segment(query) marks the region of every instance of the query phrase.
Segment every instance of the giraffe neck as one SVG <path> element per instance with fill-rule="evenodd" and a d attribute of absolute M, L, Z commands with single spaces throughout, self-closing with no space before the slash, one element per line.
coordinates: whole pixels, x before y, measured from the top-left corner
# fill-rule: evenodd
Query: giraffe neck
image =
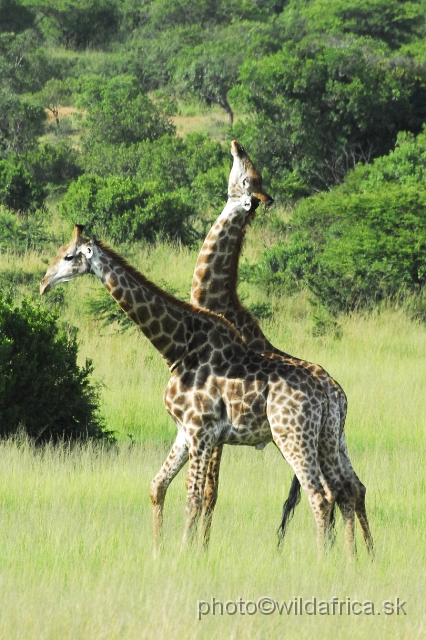
<path fill-rule="evenodd" d="M 191 290 L 191 303 L 208 309 L 215 309 L 215 313 L 220 313 L 227 317 L 235 306 L 240 306 L 237 290 L 238 270 L 238 263 L 245 233 L 245 228 L 254 216 L 255 210 L 254 206 L 247 210 L 241 206 L 239 202 L 229 198 L 225 207 L 208 234 L 200 251 L 195 267 Z"/>
<path fill-rule="evenodd" d="M 180 301 L 162 290 L 131 266 L 126 260 L 100 241 L 94 241 L 93 248 L 93 254 L 90 264 L 91 270 L 101 281 L 112 296 L 123 310 L 142 331 L 164 358 L 170 368 L 183 358 L 188 348 L 188 332 L 192 315 L 197 317 L 197 311 L 190 305 Z"/>
<path fill-rule="evenodd" d="M 235 326 L 248 346 L 258 352 L 266 351 L 282 354 L 265 337 L 256 320 L 249 311 L 240 302 L 237 291 L 238 275 L 238 266 L 246 228 L 256 214 L 254 206 L 248 211 L 238 207 L 231 198 L 209 232 L 198 256 L 193 278 L 191 292 L 191 303 L 222 315 Z"/>

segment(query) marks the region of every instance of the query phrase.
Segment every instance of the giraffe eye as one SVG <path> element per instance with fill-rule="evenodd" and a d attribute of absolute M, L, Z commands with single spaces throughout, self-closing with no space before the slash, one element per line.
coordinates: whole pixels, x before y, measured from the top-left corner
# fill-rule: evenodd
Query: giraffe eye
<path fill-rule="evenodd" d="M 68 261 L 72 260 L 74 256 L 72 255 L 66 255 L 65 257 L 64 255 L 64 259 Z"/>
<path fill-rule="evenodd" d="M 243 187 L 247 188 L 248 186 L 249 188 L 249 183 L 248 179 L 245 178 L 243 181 Z"/>

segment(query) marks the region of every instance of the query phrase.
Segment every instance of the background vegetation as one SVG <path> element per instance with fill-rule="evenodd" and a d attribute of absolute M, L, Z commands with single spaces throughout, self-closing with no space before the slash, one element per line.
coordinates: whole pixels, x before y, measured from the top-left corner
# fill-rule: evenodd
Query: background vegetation
<path fill-rule="evenodd" d="M 31 441 L 21 433 L 2 441 L 0 590 L 2 605 L 1 637 L 88 638 L 287 637 L 416 638 L 424 637 L 424 544 L 425 482 L 423 465 L 426 369 L 425 228 L 426 87 L 425 2 L 388 0 L 146 0 L 0 0 L 0 289 L 2 293 L 0 339 L 0 426 L 5 436 L 26 425 Z M 183 526 L 184 477 L 172 484 L 167 501 L 165 555 L 156 565 L 152 560 L 148 487 L 176 432 L 161 403 L 169 373 L 151 345 L 131 325 L 98 284 L 87 277 L 54 290 L 38 304 L 38 283 L 61 243 L 68 242 L 73 222 L 85 223 L 88 231 L 110 241 L 155 283 L 187 300 L 197 249 L 224 203 L 230 166 L 229 141 L 235 136 L 247 147 L 277 204 L 266 214 L 260 210 L 248 234 L 240 271 L 239 295 L 258 317 L 268 337 L 280 348 L 323 365 L 342 385 L 349 396 L 347 435 L 351 457 L 368 490 L 368 506 L 378 559 L 371 565 L 361 547 L 359 562 L 349 568 L 343 558 L 341 521 L 337 545 L 322 564 L 316 560 L 313 522 L 305 499 L 300 506 L 282 554 L 277 554 L 275 532 L 292 472 L 272 446 L 259 453 L 229 447 L 224 457 L 220 493 L 209 556 L 177 555 Z M 275 599 L 348 597 L 378 602 L 397 597 L 407 601 L 407 616 L 300 618 L 234 616 L 196 620 L 197 599 L 257 599 L 265 594 Z M 57 420 L 63 409 L 74 435 L 86 435 L 89 422 L 95 440 L 115 433 L 117 444 L 33 445 L 65 434 Z M 72 382 L 77 393 L 56 404 L 45 402 L 36 388 L 42 378 Z M 13 340 L 21 348 L 13 379 L 10 354 Z M 21 396 L 8 388 L 5 382 L 21 383 Z"/>
<path fill-rule="evenodd" d="M 425 2 L 314 0 L 308 2 L 269 0 L 218 2 L 151 0 L 141 4 L 128 0 L 71 0 L 54 4 L 40 0 L 3 0 L 0 27 L 0 203 L 17 215 L 32 217 L 55 203 L 66 220 L 86 223 L 91 231 L 121 243 L 168 238 L 193 246 L 202 237 L 224 202 L 229 165 L 228 140 L 236 136 L 247 146 L 280 205 L 287 207 L 288 219 L 273 247 L 259 262 L 252 277 L 260 283 L 278 283 L 287 295 L 300 286 L 307 287 L 328 311 L 337 312 L 373 305 L 389 296 L 419 294 L 423 286 L 423 237 L 424 199 L 421 191 L 426 117 Z M 189 115 L 196 121 L 202 111 L 216 114 L 213 130 L 199 121 L 188 135 Z"/>

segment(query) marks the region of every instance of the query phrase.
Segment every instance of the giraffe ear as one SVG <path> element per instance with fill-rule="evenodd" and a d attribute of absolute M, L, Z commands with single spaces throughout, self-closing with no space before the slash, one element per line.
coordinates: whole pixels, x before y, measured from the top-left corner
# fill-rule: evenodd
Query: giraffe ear
<path fill-rule="evenodd" d="M 93 253 L 93 248 L 91 243 L 89 243 L 85 245 L 82 245 L 80 250 L 86 258 L 90 259 L 92 257 Z"/>

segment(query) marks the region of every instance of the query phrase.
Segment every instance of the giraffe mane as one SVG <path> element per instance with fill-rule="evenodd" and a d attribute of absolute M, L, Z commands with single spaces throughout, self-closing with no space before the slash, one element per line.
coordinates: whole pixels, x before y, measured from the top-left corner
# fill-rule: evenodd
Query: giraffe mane
<path fill-rule="evenodd" d="M 169 302 L 196 315 L 207 317 L 214 321 L 219 323 L 226 327 L 240 342 L 243 342 L 241 336 L 232 323 L 227 320 L 223 315 L 215 313 L 202 307 L 197 307 L 188 302 L 181 300 L 173 295 L 162 289 L 157 285 L 151 281 L 127 261 L 124 257 L 119 254 L 107 244 L 101 240 L 93 239 L 94 244 L 98 246 L 117 262 L 121 267 L 139 283 L 146 287 Z"/>

